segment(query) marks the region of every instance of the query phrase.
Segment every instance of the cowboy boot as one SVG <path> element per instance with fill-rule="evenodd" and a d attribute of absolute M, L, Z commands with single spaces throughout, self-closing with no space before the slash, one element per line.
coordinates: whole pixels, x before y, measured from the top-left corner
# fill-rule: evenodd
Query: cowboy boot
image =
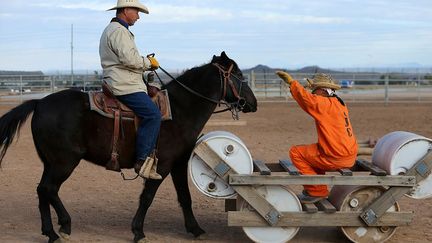
<path fill-rule="evenodd" d="M 155 163 L 155 162 L 154 158 L 150 157 L 147 157 L 142 166 L 138 174 L 139 174 L 139 176 L 145 179 L 162 179 L 162 178 L 156 171 L 152 171 L 153 166 Z"/>
<path fill-rule="evenodd" d="M 151 157 L 147 157 L 142 164 L 138 173 L 139 176 L 145 179 L 147 179 L 149 178 L 149 174 L 150 168 L 153 162 L 153 159 Z"/>
<path fill-rule="evenodd" d="M 151 168 L 150 173 L 150 178 L 153 179 L 162 179 L 162 176 L 159 174 L 157 172 L 158 159 L 155 155 L 154 160 L 154 161 Z"/>

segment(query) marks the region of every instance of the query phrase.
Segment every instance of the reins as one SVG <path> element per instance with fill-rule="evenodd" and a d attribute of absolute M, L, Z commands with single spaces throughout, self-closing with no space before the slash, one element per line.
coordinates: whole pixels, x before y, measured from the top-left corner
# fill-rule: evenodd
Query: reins
<path fill-rule="evenodd" d="M 206 100 L 219 106 L 222 104 L 228 107 L 227 108 L 217 111 L 212 112 L 215 113 L 221 113 L 227 111 L 231 111 L 233 119 L 238 120 L 239 119 L 238 112 L 242 110 L 246 103 L 245 99 L 240 96 L 243 81 L 235 75 L 232 72 L 234 66 L 232 63 L 228 69 L 229 70 L 225 70 L 224 67 L 217 63 L 213 63 L 214 66 L 217 67 L 220 73 L 221 83 L 221 95 L 219 100 L 212 99 L 203 95 L 192 89 L 188 87 L 173 76 L 163 68 L 159 66 L 159 69 L 163 72 L 169 77 L 176 82 L 182 87 L 189 92 L 201 98 Z M 227 92 L 227 83 L 229 86 L 233 94 L 238 100 L 235 102 L 229 102 L 225 101 L 225 97 Z M 238 92 L 235 86 L 231 79 L 231 76 L 235 78 L 241 82 Z M 165 86 L 165 84 L 155 70 L 154 72 L 163 86 Z"/>
<path fill-rule="evenodd" d="M 188 87 L 179 81 L 175 78 L 169 73 L 164 69 L 161 67 L 158 68 L 162 71 L 172 79 L 178 83 L 178 84 L 191 93 L 210 102 L 217 104 L 221 103 L 220 102 L 216 100 L 209 98 L 205 96 L 204 96 Z M 156 71 L 155 73 L 161 83 L 165 86 L 165 85 L 162 81 L 162 80 L 157 73 Z"/>

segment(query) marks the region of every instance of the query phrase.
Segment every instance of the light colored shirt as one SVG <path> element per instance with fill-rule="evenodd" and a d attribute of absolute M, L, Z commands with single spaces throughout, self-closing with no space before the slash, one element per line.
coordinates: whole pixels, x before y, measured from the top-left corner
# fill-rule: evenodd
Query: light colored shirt
<path fill-rule="evenodd" d="M 147 88 L 142 79 L 143 72 L 150 69 L 150 61 L 146 58 L 140 55 L 135 43 L 134 36 L 131 32 L 117 21 L 112 21 L 105 29 L 100 40 L 99 52 L 101 61 L 101 65 L 103 69 L 103 80 L 107 82 L 115 96 L 129 94 L 137 92 L 147 92 Z"/>

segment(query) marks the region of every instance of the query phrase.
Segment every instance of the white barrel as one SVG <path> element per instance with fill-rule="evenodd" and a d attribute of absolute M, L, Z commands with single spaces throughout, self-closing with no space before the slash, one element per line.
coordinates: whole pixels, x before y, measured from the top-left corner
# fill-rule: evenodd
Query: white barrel
<path fill-rule="evenodd" d="M 225 160 L 225 162 L 239 174 L 252 174 L 253 170 L 253 162 L 252 157 L 245 144 L 238 137 L 231 133 L 224 131 L 213 131 L 206 134 L 199 139 L 196 144 L 197 145 L 203 142 L 206 142 L 208 146 L 216 152 L 219 156 Z M 193 152 L 189 160 L 189 165 L 188 172 L 194 185 L 197 187 L 199 191 L 208 196 L 214 198 L 225 199 L 234 197 L 237 193 L 232 188 L 229 183 L 221 178 L 198 156 Z"/>
<path fill-rule="evenodd" d="M 375 147 L 372 157 L 372 163 L 383 169 L 392 175 L 397 175 L 406 173 L 411 168 L 432 149 L 432 139 L 427 138 L 413 133 L 401 131 L 397 131 L 388 134 L 379 139 L 379 140 Z M 406 195 L 412 198 L 419 199 L 427 198 L 432 196 L 432 176 L 430 175 L 425 179 L 417 182 L 417 185 L 414 190 Z"/>
<path fill-rule="evenodd" d="M 340 212 L 354 212 L 358 213 L 363 211 L 386 191 L 385 187 L 373 186 L 355 186 L 335 185 L 331 191 L 328 199 Z M 341 230 L 350 241 L 358 243 L 384 242 L 391 238 L 396 230 L 396 226 L 367 227 L 363 226 L 340 226 Z M 399 212 L 400 208 L 397 202 L 386 211 L 388 212 Z"/>
<path fill-rule="evenodd" d="M 255 188 L 260 195 L 262 196 L 273 206 L 280 212 L 302 212 L 302 206 L 297 196 L 288 188 L 281 186 L 260 186 Z M 247 236 L 253 241 L 259 243 L 282 243 L 290 241 L 298 232 L 300 227 L 271 227 L 242 227 Z M 244 199 L 239 196 L 237 200 L 240 211 L 255 211 Z"/>

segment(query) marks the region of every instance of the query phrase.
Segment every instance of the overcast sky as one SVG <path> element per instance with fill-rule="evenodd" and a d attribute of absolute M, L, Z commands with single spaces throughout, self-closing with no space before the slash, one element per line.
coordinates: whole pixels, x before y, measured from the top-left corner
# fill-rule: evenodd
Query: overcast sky
<path fill-rule="evenodd" d="M 149 15 L 141 14 L 140 20 L 130 29 L 135 35 L 138 47 L 142 55 L 154 52 L 163 67 L 170 69 L 179 69 L 188 68 L 208 62 L 214 54 L 219 54 L 223 50 L 243 68 L 248 68 L 260 64 L 283 68 L 294 68 L 309 65 L 317 65 L 328 68 L 359 67 L 378 67 L 419 64 L 428 67 L 432 67 L 432 0 L 310 0 L 306 1 L 278 0 L 235 0 L 227 1 L 193 0 L 142 1 L 150 11 Z M 75 69 L 100 70 L 100 63 L 98 49 L 100 34 L 116 12 L 105 10 L 116 5 L 117 0 L 1 0 L 0 17 L 0 70 L 70 70 L 70 61 L 71 25 L 74 24 L 74 65 Z"/>

